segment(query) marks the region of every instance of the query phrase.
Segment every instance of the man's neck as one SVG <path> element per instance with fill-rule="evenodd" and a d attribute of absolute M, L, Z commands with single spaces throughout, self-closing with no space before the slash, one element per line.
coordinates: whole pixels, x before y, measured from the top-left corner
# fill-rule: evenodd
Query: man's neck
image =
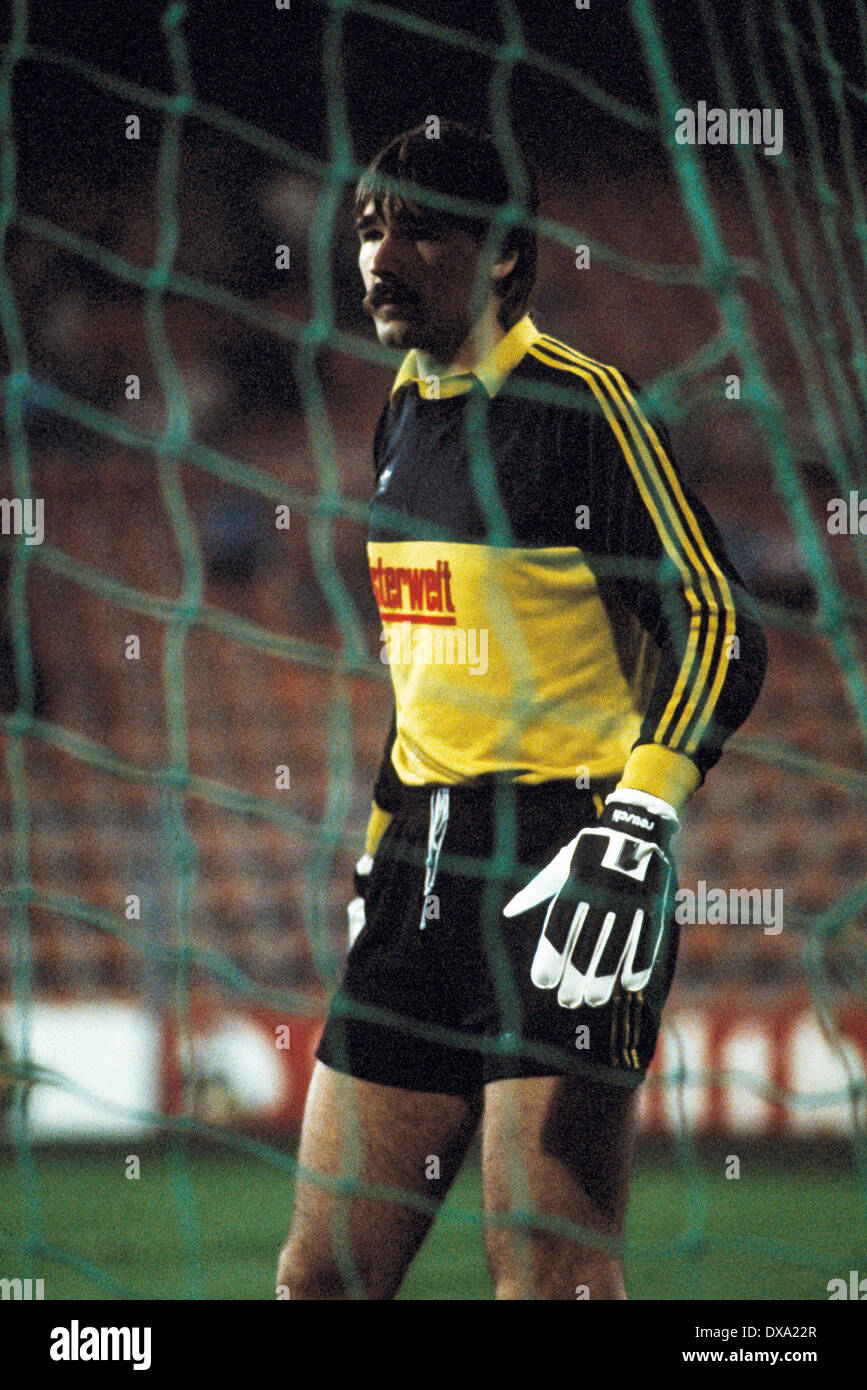
<path fill-rule="evenodd" d="M 416 349 L 416 357 L 421 377 L 444 376 L 470 372 L 480 362 L 485 360 L 505 335 L 505 331 L 499 323 L 496 308 L 492 303 L 481 318 L 476 322 L 449 363 L 439 362 L 429 353 Z"/>

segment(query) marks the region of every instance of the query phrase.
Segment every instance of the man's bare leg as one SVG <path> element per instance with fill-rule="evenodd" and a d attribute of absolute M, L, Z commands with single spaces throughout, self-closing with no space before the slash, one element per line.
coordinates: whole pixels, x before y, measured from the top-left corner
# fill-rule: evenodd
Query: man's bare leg
<path fill-rule="evenodd" d="M 481 1096 L 471 1099 L 412 1091 L 356 1080 L 317 1062 L 308 1094 L 299 1157 L 301 1168 L 326 1178 L 355 1179 L 413 1194 L 427 1203 L 427 1210 L 400 1201 L 348 1192 L 341 1194 L 313 1180 L 299 1177 L 289 1235 L 278 1264 L 278 1295 L 292 1299 L 393 1299 L 460 1165 L 479 1122 Z M 428 1177 L 433 1156 L 439 1161 L 439 1179 Z"/>
<path fill-rule="evenodd" d="M 483 1137 L 483 1181 L 488 1259 L 498 1299 L 572 1299 L 587 1295 L 592 1299 L 622 1299 L 626 1297 L 619 1244 L 622 1240 L 632 1162 L 636 1092 L 600 1084 L 587 1079 L 537 1078 L 492 1082 L 486 1087 Z M 566 1220 L 607 1239 L 607 1247 L 539 1228 L 538 1223 L 519 1225 L 497 1224 L 496 1218 L 517 1209 Z"/>

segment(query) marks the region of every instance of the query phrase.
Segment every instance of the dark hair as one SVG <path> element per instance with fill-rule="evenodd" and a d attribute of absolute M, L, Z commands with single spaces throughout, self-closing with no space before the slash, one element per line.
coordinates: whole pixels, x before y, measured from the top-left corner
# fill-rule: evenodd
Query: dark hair
<path fill-rule="evenodd" d="M 379 217 L 386 208 L 392 217 L 408 216 L 416 221 L 422 207 L 424 221 L 462 229 L 481 244 L 489 234 L 493 211 L 513 200 L 513 191 L 503 161 L 492 138 L 455 121 L 440 119 L 436 136 L 428 133 L 429 121 L 397 136 L 377 154 L 357 184 L 355 199 L 356 216 L 371 199 Z M 535 230 L 517 223 L 503 228 L 502 253 L 505 257 L 517 250 L 519 256 L 514 269 L 495 287 L 500 299 L 497 319 L 507 331 L 525 314 L 537 273 L 537 236 Z M 384 187 L 382 177 L 414 183 L 422 189 L 484 205 L 484 209 L 475 215 L 425 207 L 423 203 Z M 534 219 L 538 211 L 538 193 L 532 172 L 524 168 L 525 190 L 521 200 L 525 213 Z"/>

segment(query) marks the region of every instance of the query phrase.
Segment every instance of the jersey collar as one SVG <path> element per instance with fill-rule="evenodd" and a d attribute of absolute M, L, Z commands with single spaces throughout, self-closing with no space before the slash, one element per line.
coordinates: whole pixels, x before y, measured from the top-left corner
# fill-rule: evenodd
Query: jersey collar
<path fill-rule="evenodd" d="M 409 352 L 402 363 L 391 389 L 390 400 L 394 405 L 398 391 L 414 382 L 422 399 L 441 399 L 469 392 L 476 381 L 480 382 L 492 399 L 497 394 L 505 379 L 521 360 L 530 346 L 540 335 L 528 314 L 517 322 L 496 345 L 486 358 L 475 366 L 471 373 L 455 373 L 439 378 L 439 390 L 420 374 L 415 349 Z"/>

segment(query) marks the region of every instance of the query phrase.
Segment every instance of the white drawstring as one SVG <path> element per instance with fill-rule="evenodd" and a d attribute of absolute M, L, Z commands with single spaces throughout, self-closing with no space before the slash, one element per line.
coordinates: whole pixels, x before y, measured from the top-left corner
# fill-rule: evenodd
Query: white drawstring
<path fill-rule="evenodd" d="M 426 923 L 426 911 L 428 899 L 433 890 L 437 874 L 440 853 L 447 827 L 449 811 L 449 788 L 439 788 L 431 794 L 429 830 L 422 912 L 420 923 L 420 930 L 424 930 Z"/>

